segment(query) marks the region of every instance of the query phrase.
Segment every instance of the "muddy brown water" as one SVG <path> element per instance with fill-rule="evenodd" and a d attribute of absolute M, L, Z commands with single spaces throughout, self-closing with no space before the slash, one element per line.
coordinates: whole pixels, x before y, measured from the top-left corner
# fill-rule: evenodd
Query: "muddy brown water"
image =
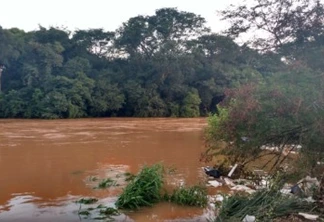
<path fill-rule="evenodd" d="M 0 221 L 24 221 L 29 222 L 48 221 L 89 221 L 77 215 L 81 206 L 73 202 L 82 197 L 95 197 L 100 198 L 100 203 L 112 205 L 122 190 L 124 178 L 119 179 L 120 186 L 102 190 L 94 189 L 95 183 L 91 181 L 91 177 L 106 178 L 118 178 L 126 172 L 136 173 L 145 164 L 153 164 L 161 161 L 164 165 L 177 169 L 174 174 L 168 176 L 168 184 L 178 185 L 183 184 L 197 184 L 205 178 L 201 169 L 202 164 L 199 160 L 200 154 L 204 150 L 203 137 L 203 129 L 206 125 L 206 119 L 202 118 L 188 119 L 144 119 L 122 118 L 109 118 L 105 119 L 51 120 L 0 120 Z M 125 212 L 114 220 L 118 221 L 206 221 L 206 210 L 189 207 L 182 207 L 169 203 L 161 203 L 149 208 L 145 208 L 135 212 Z"/>

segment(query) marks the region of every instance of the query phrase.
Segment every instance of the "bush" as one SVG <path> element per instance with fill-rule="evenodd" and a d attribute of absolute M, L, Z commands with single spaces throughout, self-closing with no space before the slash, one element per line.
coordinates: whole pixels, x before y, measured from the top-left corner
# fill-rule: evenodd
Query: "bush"
<path fill-rule="evenodd" d="M 227 90 L 226 94 L 226 98 L 218 108 L 218 114 L 210 117 L 207 132 L 207 137 L 209 148 L 206 156 L 211 155 L 224 154 L 230 159 L 231 163 L 238 163 L 244 165 L 266 154 L 261 148 L 263 145 L 279 147 L 277 152 L 269 152 L 268 155 L 276 154 L 278 156 L 270 163 L 274 166 L 279 166 L 286 158 L 283 154 L 284 148 L 294 144 L 302 145 L 302 151 L 300 157 L 305 157 L 312 163 L 321 162 L 324 158 L 324 153 L 322 147 L 324 140 L 324 99 L 323 95 L 324 83 L 324 76 L 317 72 L 306 68 L 291 70 L 274 75 L 260 83 L 250 83 L 242 86 L 236 89 Z M 218 146 L 220 142 L 226 143 L 225 147 Z M 317 167 L 314 163 L 312 167 Z"/>
<path fill-rule="evenodd" d="M 157 164 L 152 166 L 145 166 L 137 176 L 132 180 L 130 182 L 123 191 L 123 192 L 119 197 L 116 203 L 117 208 L 122 209 L 137 209 L 143 206 L 150 206 L 155 203 L 161 200 L 162 194 L 161 196 L 161 191 L 163 183 L 163 169 L 161 165 Z"/>

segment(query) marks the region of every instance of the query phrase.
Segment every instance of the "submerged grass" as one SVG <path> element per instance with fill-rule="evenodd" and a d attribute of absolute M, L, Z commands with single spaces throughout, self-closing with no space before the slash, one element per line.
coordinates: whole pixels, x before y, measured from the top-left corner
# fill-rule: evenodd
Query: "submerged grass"
<path fill-rule="evenodd" d="M 79 175 L 84 173 L 84 171 L 82 170 L 77 170 L 70 173 L 73 175 Z"/>
<path fill-rule="evenodd" d="M 81 216 L 85 216 L 86 219 L 92 215 L 95 216 L 91 219 L 98 220 L 105 220 L 105 221 L 114 219 L 111 217 L 120 215 L 120 212 L 115 208 L 105 206 L 101 204 L 94 208 L 92 207 L 85 210 L 81 209 L 81 204 L 78 213 Z M 97 200 L 97 199 L 92 198 L 88 198 L 88 199 L 83 198 L 76 202 L 83 204 L 92 204 L 98 201 Z"/>
<path fill-rule="evenodd" d="M 155 165 L 143 167 L 139 174 L 134 177 L 126 187 L 123 192 L 119 197 L 116 203 L 117 208 L 122 209 L 137 209 L 143 206 L 150 206 L 155 203 L 162 199 L 161 191 L 163 184 L 163 167 L 159 164 L 155 164 Z"/>
<path fill-rule="evenodd" d="M 166 198 L 170 201 L 177 204 L 181 205 L 192 206 L 205 207 L 207 204 L 207 192 L 206 188 L 202 186 L 196 185 L 197 186 L 187 187 L 181 187 L 174 190 L 172 195 Z"/>
<path fill-rule="evenodd" d="M 82 198 L 78 200 L 77 199 L 76 203 L 85 204 L 92 204 L 97 202 L 99 200 L 95 198 Z"/>
<path fill-rule="evenodd" d="M 79 211 L 78 213 L 79 215 L 88 216 L 91 214 L 88 210 L 83 210 L 85 211 Z"/>
<path fill-rule="evenodd" d="M 90 176 L 88 179 L 88 181 L 94 182 L 98 180 L 99 179 L 95 176 Z"/>
<path fill-rule="evenodd" d="M 117 182 L 114 180 L 110 178 L 105 178 L 107 179 L 102 179 L 104 180 L 100 181 L 97 187 L 94 188 L 98 189 L 103 189 L 114 186 L 118 186 Z"/>
<path fill-rule="evenodd" d="M 120 215 L 119 211 L 117 209 L 110 207 L 107 207 L 103 208 L 99 211 L 100 215 L 111 216 L 116 216 Z"/>

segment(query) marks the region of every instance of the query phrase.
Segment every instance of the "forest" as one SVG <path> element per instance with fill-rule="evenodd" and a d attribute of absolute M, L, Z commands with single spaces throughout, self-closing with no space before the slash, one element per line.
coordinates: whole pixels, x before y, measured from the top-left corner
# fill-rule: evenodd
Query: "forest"
<path fill-rule="evenodd" d="M 173 8 L 164 8 L 156 10 L 155 14 L 150 16 L 136 16 L 125 22 L 114 32 L 97 29 L 71 31 L 55 27 L 45 28 L 40 26 L 36 31 L 26 32 L 17 28 L 6 29 L 0 28 L 0 118 L 48 118 L 113 117 L 189 117 L 206 116 L 217 111 L 216 105 L 224 99 L 227 90 L 254 83 L 265 83 L 270 79 L 280 84 L 288 81 L 280 74 L 285 73 L 287 78 L 293 77 L 297 72 L 312 73 L 306 77 L 319 76 L 324 69 L 322 60 L 324 39 L 323 30 L 323 4 L 316 0 L 300 1 L 293 5 L 287 0 L 276 1 L 270 0 L 262 0 L 253 7 L 242 6 L 219 12 L 223 19 L 231 22 L 231 27 L 222 33 L 213 33 L 206 25 L 206 20 L 198 15 Z M 264 33 L 257 38 L 250 38 L 243 44 L 237 44 L 235 40 L 242 33 L 253 33 L 260 30 Z M 304 79 L 303 75 L 296 75 Z"/>
<path fill-rule="evenodd" d="M 239 86 L 248 82 L 259 80 L 275 73 L 285 65 L 276 52 L 261 53 L 247 44 L 238 45 L 232 36 L 213 33 L 206 25 L 206 20 L 198 15 L 173 8 L 157 9 L 153 16 L 136 16 L 123 23 L 118 30 L 113 32 L 96 29 L 71 31 L 55 27 L 45 28 L 40 26 L 36 31 L 26 32 L 17 28 L 6 29 L 0 28 L 0 65 L 1 69 L 0 80 L 0 118 L 47 118 L 116 117 L 190 117 L 205 116 L 216 111 L 216 106 L 224 97 L 225 89 Z"/>

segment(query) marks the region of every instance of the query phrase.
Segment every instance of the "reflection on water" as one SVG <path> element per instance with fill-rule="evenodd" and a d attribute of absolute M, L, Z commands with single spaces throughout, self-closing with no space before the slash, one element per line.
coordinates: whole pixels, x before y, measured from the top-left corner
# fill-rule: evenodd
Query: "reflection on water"
<path fill-rule="evenodd" d="M 92 119 L 70 120 L 0 120 L 0 221 L 81 221 L 77 214 L 79 206 L 73 202 L 81 197 L 86 196 L 96 197 L 112 204 L 115 197 L 120 193 L 125 183 L 123 179 L 117 180 L 121 186 L 103 190 L 93 189 L 94 183 L 89 180 L 92 175 L 101 178 L 113 177 L 117 178 L 125 172 L 135 173 L 145 164 L 151 164 L 162 161 L 166 166 L 171 166 L 177 169 L 176 173 L 168 178 L 169 184 L 197 184 L 202 178 L 199 160 L 200 153 L 203 149 L 202 129 L 206 124 L 205 119 L 147 119 L 117 118 L 115 119 Z M 174 220 L 179 221 L 182 217 L 186 222 L 190 217 L 194 221 L 201 221 L 196 217 L 204 213 L 201 209 L 181 207 L 166 203 L 161 203 L 151 208 L 147 208 L 138 212 L 128 213 L 117 218 L 122 221 L 165 221 Z"/>

